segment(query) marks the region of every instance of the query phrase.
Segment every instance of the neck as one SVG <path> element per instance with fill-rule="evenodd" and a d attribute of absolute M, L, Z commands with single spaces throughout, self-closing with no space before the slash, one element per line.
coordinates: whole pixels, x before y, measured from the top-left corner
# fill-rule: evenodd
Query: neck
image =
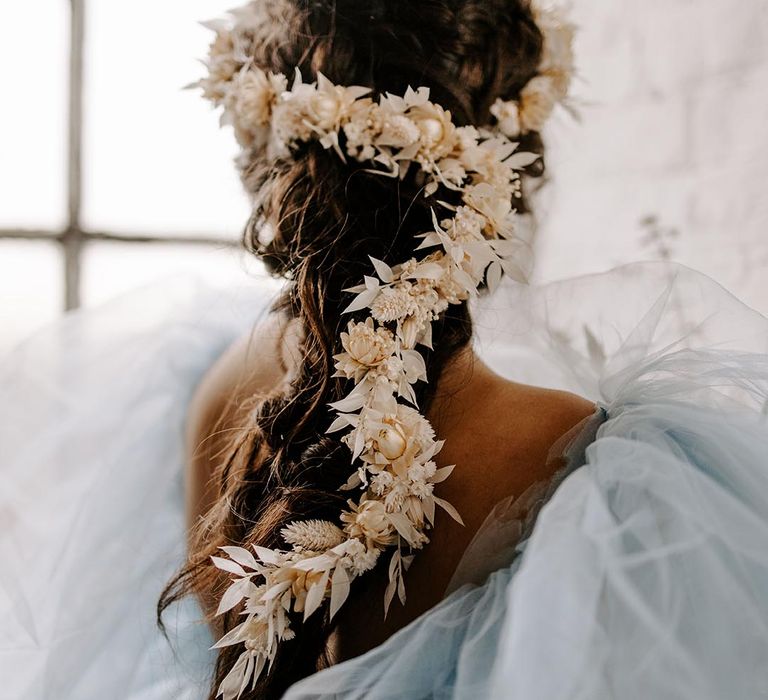
<path fill-rule="evenodd" d="M 481 402 L 485 403 L 503 380 L 484 363 L 474 351 L 470 343 L 455 354 L 445 365 L 438 380 L 434 397 L 427 416 L 438 435 L 450 433 L 452 427 L 463 419 L 467 414 L 471 414 Z"/>

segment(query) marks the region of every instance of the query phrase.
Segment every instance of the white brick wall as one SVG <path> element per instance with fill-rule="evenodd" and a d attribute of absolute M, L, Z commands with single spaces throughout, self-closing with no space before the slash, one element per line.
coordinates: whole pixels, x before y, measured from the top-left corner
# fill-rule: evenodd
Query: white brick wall
<path fill-rule="evenodd" d="M 546 280 L 605 269 L 620 263 L 666 256 L 706 272 L 754 306 L 768 313 L 768 0 L 574 0 L 573 15 L 581 29 L 577 42 L 579 73 L 575 94 L 582 117 L 580 125 L 561 113 L 547 133 L 550 184 L 540 195 L 541 227 L 537 243 L 537 279 Z"/>

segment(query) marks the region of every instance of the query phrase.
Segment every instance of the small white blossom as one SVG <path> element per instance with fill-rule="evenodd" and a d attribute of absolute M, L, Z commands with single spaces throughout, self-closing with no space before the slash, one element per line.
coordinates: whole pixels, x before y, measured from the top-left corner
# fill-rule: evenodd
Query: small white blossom
<path fill-rule="evenodd" d="M 390 488 L 385 495 L 384 500 L 385 507 L 390 512 L 400 511 L 405 501 L 411 493 L 412 483 L 399 479 L 394 481 Z"/>
<path fill-rule="evenodd" d="M 421 137 L 421 131 L 418 125 L 410 118 L 400 114 L 393 115 L 384 117 L 381 126 L 381 132 L 376 138 L 376 145 L 381 146 L 393 147 L 400 149 L 410 146 L 417 142 Z"/>
<path fill-rule="evenodd" d="M 378 321 L 385 323 L 403 319 L 416 312 L 417 308 L 414 298 L 410 293 L 410 285 L 403 285 L 384 288 L 375 300 L 371 306 L 372 316 Z"/>
<path fill-rule="evenodd" d="M 362 162 L 371 160 L 376 156 L 377 152 L 374 142 L 381 128 L 381 121 L 379 117 L 379 106 L 370 100 L 359 100 L 349 107 L 347 120 L 343 127 L 343 131 L 346 138 L 346 144 L 347 154 Z"/>
<path fill-rule="evenodd" d="M 410 484 L 409 490 L 413 495 L 422 500 L 427 498 L 433 494 L 434 484 L 422 481 L 415 481 Z"/>
<path fill-rule="evenodd" d="M 381 471 L 373 476 L 371 479 L 371 491 L 378 496 L 383 496 L 391 486 L 394 480 L 392 474 L 386 471 Z"/>
<path fill-rule="evenodd" d="M 422 158 L 429 162 L 434 162 L 452 153 L 459 140 L 455 127 L 452 122 L 450 113 L 435 103 L 425 102 L 408 111 L 408 116 L 415 124 L 420 134 L 420 146 L 417 158 Z"/>
<path fill-rule="evenodd" d="M 472 208 L 465 206 L 460 206 L 457 209 L 454 217 L 440 223 L 447 231 L 453 240 L 460 242 L 468 242 L 482 239 L 483 235 L 483 230 L 488 223 L 484 216 Z"/>
<path fill-rule="evenodd" d="M 374 568 L 378 560 L 380 554 L 380 550 L 374 547 L 368 549 L 359 539 L 348 539 L 341 546 L 336 548 L 336 552 L 341 554 L 340 565 L 351 572 L 357 577 Z"/>

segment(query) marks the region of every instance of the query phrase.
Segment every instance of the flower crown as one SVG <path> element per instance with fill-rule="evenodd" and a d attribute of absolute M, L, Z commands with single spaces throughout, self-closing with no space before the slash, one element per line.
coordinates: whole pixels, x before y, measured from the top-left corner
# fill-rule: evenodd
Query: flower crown
<path fill-rule="evenodd" d="M 441 187 L 457 192 L 462 203 L 456 207 L 440 201 L 440 214 L 433 209 L 433 229 L 420 235 L 419 254 L 393 267 L 371 257 L 372 270 L 359 286 L 345 290 L 356 295 L 344 312 L 365 312 L 364 321 L 351 320 L 339 339 L 343 351 L 335 356 L 335 375 L 355 382 L 347 397 L 330 405 L 336 415 L 327 433 L 341 432 L 357 468 L 341 490 L 357 493 L 337 522 L 314 520 L 292 522 L 281 531 L 286 549 L 221 547 L 227 557 L 213 557 L 214 566 L 234 576 L 216 611 L 220 615 L 243 603 L 243 621 L 215 643 L 216 648 L 242 644 L 245 648 L 217 691 L 226 700 L 239 697 L 273 661 L 279 643 L 294 637 L 289 613 L 301 613 L 305 620 L 327 602 L 331 619 L 345 602 L 353 579 L 372 569 L 386 550 L 392 548 L 384 605 L 386 613 L 396 593 L 405 602 L 404 574 L 418 549 L 426 545 L 438 506 L 463 525 L 454 507 L 434 494 L 434 485 L 448 478 L 454 466 L 437 467 L 434 459 L 443 444 L 418 408 L 413 385 L 426 379 L 426 365 L 418 346 L 431 347 L 431 324 L 451 305 L 467 301 L 484 282 L 492 292 L 504 273 L 519 281 L 526 277 L 519 258 L 526 244 L 516 236 L 513 201 L 521 196 L 520 171 L 539 157 L 519 151 L 509 138 L 541 127 L 557 102 L 565 99 L 571 75 L 573 27 L 554 11 L 536 10 L 536 19 L 545 37 L 541 68 L 515 101 L 497 101 L 491 111 L 498 121 L 494 130 L 454 126 L 449 112 L 429 100 L 428 88 L 408 89 L 403 96 L 386 94 L 374 101 L 367 88 L 336 86 L 320 73 L 315 83 L 304 83 L 298 70 L 289 90 L 287 77 L 252 66 L 239 48 L 238 31 L 248 19 L 247 11 L 239 11 L 234 29 L 219 23 L 210 25 L 217 33 L 208 63 L 210 75 L 199 82 L 207 98 L 224 107 L 224 121 L 233 125 L 238 139 L 245 148 L 266 148 L 269 155 L 288 155 L 301 143 L 315 140 L 342 158 L 370 164 L 370 172 L 403 178 L 413 166 L 424 174 L 426 194 L 434 194 Z"/>

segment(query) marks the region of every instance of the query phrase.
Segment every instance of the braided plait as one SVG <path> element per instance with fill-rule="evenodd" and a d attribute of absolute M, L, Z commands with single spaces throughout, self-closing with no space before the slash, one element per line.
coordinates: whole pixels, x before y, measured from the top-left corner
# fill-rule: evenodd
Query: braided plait
<path fill-rule="evenodd" d="M 306 143 L 288 158 L 268 160 L 259 148 L 246 149 L 237 163 L 255 206 L 245 234 L 246 247 L 262 258 L 273 274 L 289 280 L 275 310 L 297 320 L 303 331 L 302 360 L 288 390 L 274 394 L 244 413 L 241 429 L 215 475 L 219 498 L 201 526 L 187 566 L 169 586 L 160 602 L 160 611 L 190 591 L 207 601 L 219 598 L 227 581 L 209 560 L 222 545 L 279 547 L 281 530 L 289 522 L 310 518 L 334 519 L 344 498 L 338 491 L 353 470 L 347 446 L 324 435 L 331 419 L 327 404 L 342 398 L 348 390 L 347 381 L 334 376 L 333 355 L 341 350 L 338 339 L 350 317 L 340 312 L 350 300 L 343 290 L 357 283 L 370 268 L 370 256 L 394 264 L 412 256 L 415 235 L 431 228 L 431 197 L 425 197 L 418 176 L 387 180 L 368 173 L 363 165 L 344 163 L 317 143 Z M 537 70 L 542 40 L 527 3 L 521 0 L 384 0 L 362 3 L 358 0 L 308 1 L 269 0 L 248 6 L 264 20 L 242 36 L 241 52 L 262 69 L 290 75 L 297 66 L 305 77 L 321 72 L 337 84 L 370 86 L 376 92 L 402 93 L 410 85 L 428 86 L 433 100 L 451 111 L 456 125 L 486 123 L 494 100 L 514 97 Z M 296 638 L 281 645 L 270 671 L 243 698 L 279 697 L 289 685 L 326 664 L 326 642 L 333 629 L 326 615 L 315 615 L 297 627 Z M 426 411 L 444 364 L 471 340 L 471 323 L 466 302 L 449 308 L 433 327 L 433 351 L 424 351 L 428 381 L 414 386 L 420 409 Z M 239 652 L 229 647 L 220 650 L 211 697 Z M 210 621 L 222 633 L 235 626 L 238 609 Z M 538 134 L 529 134 L 525 150 L 541 150 Z"/>

